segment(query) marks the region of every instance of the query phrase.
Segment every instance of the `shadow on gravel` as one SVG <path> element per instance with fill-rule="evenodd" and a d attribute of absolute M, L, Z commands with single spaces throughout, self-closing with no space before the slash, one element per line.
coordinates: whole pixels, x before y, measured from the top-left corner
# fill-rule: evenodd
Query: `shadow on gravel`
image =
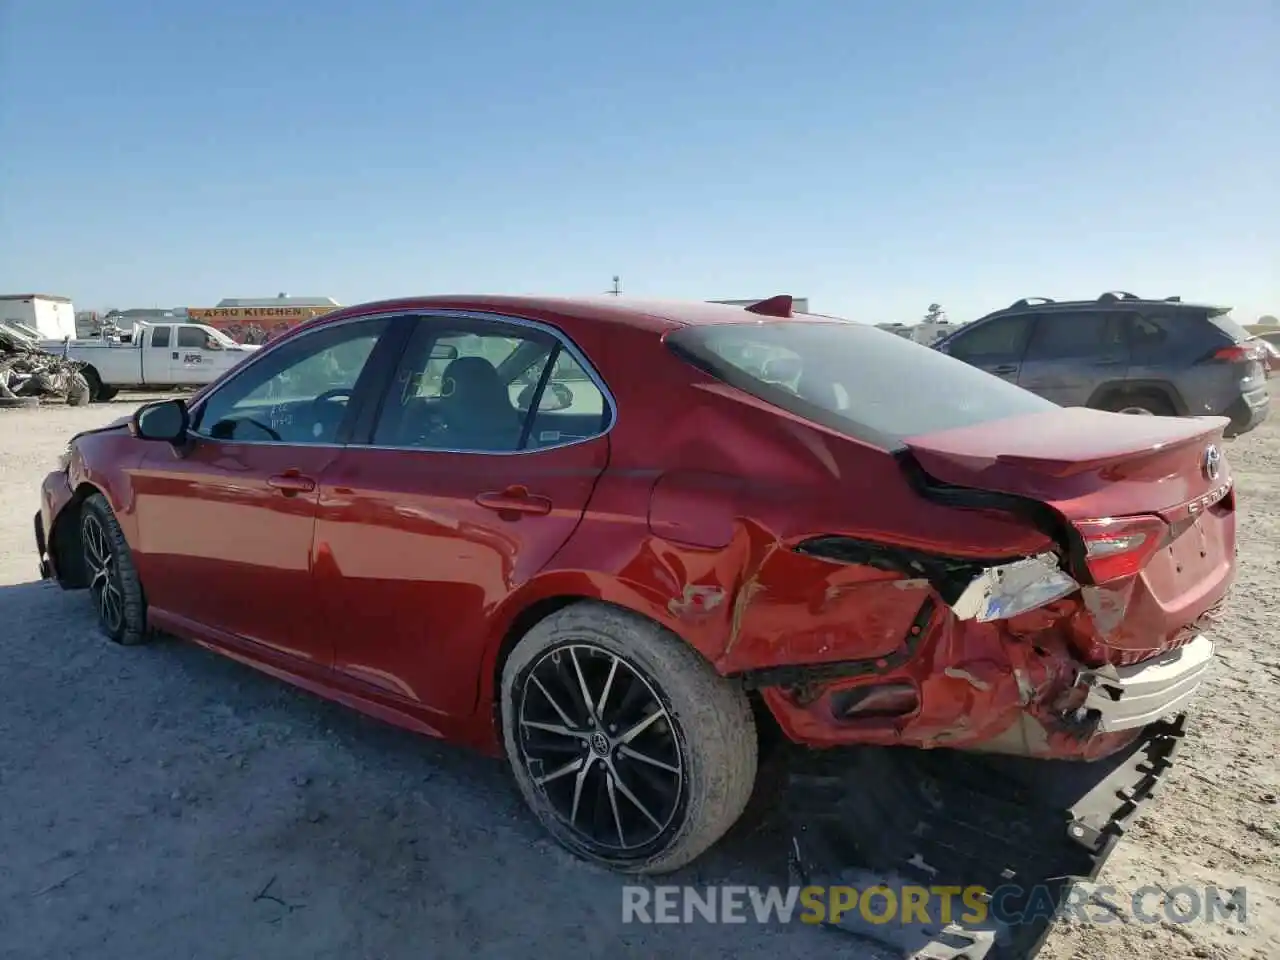
<path fill-rule="evenodd" d="M 726 923 L 622 924 L 624 878 L 572 858 L 548 838 L 519 798 L 504 763 L 375 721 L 192 644 L 166 638 L 138 648 L 117 647 L 98 635 L 86 597 L 43 582 L 0 588 L 0 741 L 0 930 L 19 931 L 26 957 L 289 957 L 421 957 L 409 943 L 430 939 L 430 957 L 562 956 L 567 948 L 586 957 L 693 955 L 875 958 L 910 955 L 995 960 L 1026 956 L 1047 928 L 1020 929 L 1010 952 L 992 945 L 992 930 L 944 931 L 942 924 L 841 923 L 838 929 L 755 921 L 753 905 L 742 895 L 748 922 Z M 1001 882 L 968 867 L 1002 867 L 1009 846 L 1032 858 L 1017 873 L 1030 877 L 1039 853 L 1015 799 L 991 784 L 949 777 L 955 796 L 934 816 L 913 800 L 931 778 L 917 751 L 859 751 L 846 756 L 779 749 L 767 753 L 749 811 L 725 839 L 693 866 L 642 886 L 753 887 L 931 882 L 856 869 L 862 846 L 875 862 L 922 866 L 936 877 L 978 876 L 989 891 Z M 924 822 L 945 828 L 938 840 L 922 840 Z M 919 861 L 923 849 L 932 863 L 953 861 L 942 874 Z M 227 950 L 203 943 L 233 930 Z"/>
<path fill-rule="evenodd" d="M 379 723 L 193 645 L 170 639 L 139 648 L 120 648 L 97 636 L 86 597 L 49 583 L 0 587 L 0 766 L 0 927 L 16 957 L 237 957 L 557 957 L 771 957 L 887 957 L 874 947 L 797 924 L 622 924 L 622 878 L 578 862 L 550 841 L 521 803 L 502 763 Z M 744 824 L 693 868 L 660 880 L 662 884 L 788 884 L 788 841 L 764 788 Z"/>

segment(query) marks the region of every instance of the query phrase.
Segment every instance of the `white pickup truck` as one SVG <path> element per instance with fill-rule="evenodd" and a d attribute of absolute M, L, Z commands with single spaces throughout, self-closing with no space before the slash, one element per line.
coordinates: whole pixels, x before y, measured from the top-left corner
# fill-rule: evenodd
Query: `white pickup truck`
<path fill-rule="evenodd" d="M 93 401 L 109 401 L 122 389 L 162 389 L 204 386 L 260 348 L 237 343 L 213 327 L 192 323 L 140 324 L 128 336 L 87 339 L 41 341 L 41 349 L 85 363 L 83 374 L 89 384 Z"/>

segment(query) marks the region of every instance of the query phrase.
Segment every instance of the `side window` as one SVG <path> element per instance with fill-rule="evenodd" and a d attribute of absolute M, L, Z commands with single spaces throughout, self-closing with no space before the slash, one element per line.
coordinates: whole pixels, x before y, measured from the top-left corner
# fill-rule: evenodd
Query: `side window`
<path fill-rule="evenodd" d="M 1166 353 L 1175 340 L 1171 335 L 1169 328 L 1172 322 L 1169 318 L 1156 317 L 1133 314 L 1128 319 L 1128 329 L 1133 363 L 1140 365 L 1156 361 L 1162 353 Z"/>
<path fill-rule="evenodd" d="M 526 418 L 518 402 L 529 397 L 557 346 L 556 338 L 537 329 L 494 321 L 433 318 L 419 320 L 403 355 L 379 415 L 372 439 L 374 445 L 415 449 L 507 453 L 520 449 Z"/>
<path fill-rule="evenodd" d="M 425 450 L 501 453 L 557 445 L 599 434 L 608 409 L 602 394 L 586 372 L 551 333 L 537 328 L 494 320 L 434 318 L 419 321 L 402 358 L 373 432 L 373 445 Z M 535 411 L 530 411 L 542 383 Z"/>
<path fill-rule="evenodd" d="M 1037 321 L 1026 356 L 1026 360 L 1056 360 L 1112 357 L 1127 351 L 1122 317 L 1098 311 L 1083 311 L 1076 313 L 1058 313 L 1042 315 Z"/>
<path fill-rule="evenodd" d="M 196 327 L 188 326 L 182 326 L 178 328 L 177 345 L 180 348 L 200 348 L 205 345 L 206 335 L 204 331 Z"/>
<path fill-rule="evenodd" d="M 320 328 L 276 349 L 251 364 L 209 396 L 198 412 L 193 430 L 214 439 L 254 442 L 270 441 L 303 444 L 335 443 L 358 379 L 377 343 L 392 322 L 387 319 L 371 319 Z"/>
<path fill-rule="evenodd" d="M 171 328 L 167 326 L 153 328 L 152 330 L 150 343 L 152 347 L 159 348 L 168 348 L 170 344 L 170 338 Z"/>
<path fill-rule="evenodd" d="M 949 342 L 947 351 L 952 357 L 973 363 L 1004 360 L 1020 360 L 1025 347 L 1031 319 L 1025 315 L 995 318 L 958 334 Z"/>
<path fill-rule="evenodd" d="M 548 447 L 590 438 L 606 431 L 610 424 L 611 411 L 603 393 L 579 361 L 568 351 L 560 350 L 538 403 L 526 444 L 528 448 Z M 536 387 L 536 379 L 522 407 L 526 408 Z"/>

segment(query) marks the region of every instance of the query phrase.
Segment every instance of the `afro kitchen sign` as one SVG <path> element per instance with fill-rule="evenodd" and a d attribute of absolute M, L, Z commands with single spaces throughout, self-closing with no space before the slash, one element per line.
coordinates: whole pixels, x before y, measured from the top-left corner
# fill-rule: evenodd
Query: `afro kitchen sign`
<path fill-rule="evenodd" d="M 336 309 L 336 305 L 317 306 L 248 306 L 238 307 L 186 308 L 190 322 L 206 324 L 220 330 L 237 342 L 247 344 L 263 344 L 303 322 Z"/>

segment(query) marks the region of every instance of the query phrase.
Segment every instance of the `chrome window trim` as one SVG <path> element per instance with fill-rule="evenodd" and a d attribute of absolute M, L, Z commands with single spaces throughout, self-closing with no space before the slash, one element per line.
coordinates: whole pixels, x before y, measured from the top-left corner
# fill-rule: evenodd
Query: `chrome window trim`
<path fill-rule="evenodd" d="M 602 396 L 609 412 L 609 422 L 605 429 L 585 438 L 575 438 L 566 442 L 519 450 L 489 450 L 434 448 L 366 443 L 303 443 L 284 441 L 225 440 L 208 436 L 195 430 L 190 431 L 204 441 L 218 444 L 372 450 L 422 454 L 467 454 L 483 456 L 521 456 L 562 449 L 595 441 L 612 433 L 618 419 L 618 406 L 615 398 L 595 366 L 567 334 L 550 324 L 502 313 L 474 310 L 451 310 L 444 307 L 386 313 L 362 314 L 329 323 L 301 335 L 299 339 L 329 329 L 357 322 L 379 320 L 395 321 L 402 318 L 443 320 L 456 319 L 503 323 L 511 326 L 528 328 L 550 335 L 575 359 Z M 226 381 L 200 401 L 200 412 L 207 400 L 243 374 L 250 365 L 263 359 L 262 351 L 243 362 Z"/>

